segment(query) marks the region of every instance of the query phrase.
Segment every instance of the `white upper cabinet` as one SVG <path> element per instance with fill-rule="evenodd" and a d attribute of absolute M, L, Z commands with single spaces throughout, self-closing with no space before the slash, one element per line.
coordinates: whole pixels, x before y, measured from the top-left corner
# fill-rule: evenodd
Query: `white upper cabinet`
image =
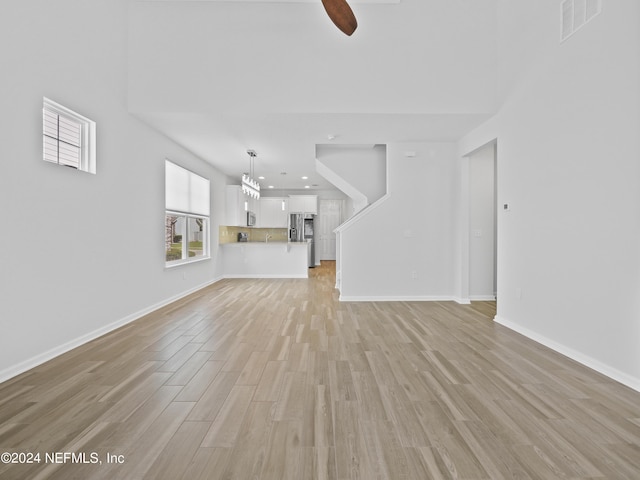
<path fill-rule="evenodd" d="M 259 222 L 260 212 L 260 206 L 259 201 L 242 194 L 241 186 L 237 185 L 226 185 L 226 215 L 227 221 L 226 225 L 231 226 L 247 226 L 247 212 L 250 211 L 255 213 Z"/>
<path fill-rule="evenodd" d="M 288 199 L 277 197 L 261 197 L 260 202 L 260 214 L 258 218 L 258 226 L 264 228 L 288 228 Z"/>
<path fill-rule="evenodd" d="M 289 209 L 290 213 L 302 213 L 304 210 L 304 200 L 302 197 L 298 196 L 290 196 L 289 199 Z"/>
<path fill-rule="evenodd" d="M 244 201 L 244 196 L 239 185 L 226 185 L 226 224 L 229 226 L 246 226 L 246 213 Z"/>
<path fill-rule="evenodd" d="M 318 203 L 316 195 L 291 195 L 289 198 L 289 213 L 300 213 L 317 214 L 318 208 Z"/>

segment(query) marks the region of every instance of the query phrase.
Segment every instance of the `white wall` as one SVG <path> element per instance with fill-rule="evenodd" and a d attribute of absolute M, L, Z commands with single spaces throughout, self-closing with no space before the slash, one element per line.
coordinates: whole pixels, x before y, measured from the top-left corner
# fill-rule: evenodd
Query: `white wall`
<path fill-rule="evenodd" d="M 373 203 L 384 195 L 387 187 L 386 168 L 386 149 L 385 145 L 365 146 L 339 146 L 317 145 L 316 150 L 316 159 L 367 198 L 367 204 Z"/>
<path fill-rule="evenodd" d="M 445 143 L 387 144 L 387 172 L 389 187 L 389 194 L 346 223 L 341 230 L 341 250 L 338 255 L 341 266 L 340 290 L 342 300 L 444 299 L 452 298 L 453 211 L 456 148 L 454 144 Z M 403 155 L 407 151 L 416 151 L 416 157 L 408 158 Z"/>
<path fill-rule="evenodd" d="M 498 321 L 505 324 L 635 388 L 640 390 L 640 209 L 640 53 L 640 3 L 634 0 L 604 2 L 602 13 L 565 42 L 559 43 L 559 1 L 501 3 L 499 9 L 500 26 L 513 25 L 520 18 L 528 19 L 522 32 L 501 30 L 503 64 L 501 68 L 504 104 L 488 129 L 484 127 L 461 141 L 465 149 L 477 148 L 470 139 L 498 138 L 498 204 L 510 203 L 511 211 L 498 213 Z"/>
<path fill-rule="evenodd" d="M 224 215 L 224 176 L 127 114 L 125 98 L 127 1 L 36 0 L 29 2 L 14 2 L 0 15 L 0 47 L 4 70 L 0 78 L 0 97 L 5 113 L 0 120 L 2 135 L 2 171 L 0 175 L 0 202 L 3 206 L 0 257 L 0 303 L 2 307 L 0 345 L 0 380 L 5 379 L 120 323 L 135 318 L 138 314 L 217 278 L 216 259 L 168 270 L 164 269 L 164 161 L 166 157 L 211 180 L 213 256 L 217 256 L 218 218 Z M 42 159 L 42 96 L 46 96 L 97 121 L 97 175 L 93 175 L 46 163 Z"/>
<path fill-rule="evenodd" d="M 492 143 L 469 155 L 469 164 L 469 294 L 470 300 L 493 300 L 496 292 L 494 283 L 495 273 L 495 242 L 495 183 L 494 179 L 495 145 Z"/>

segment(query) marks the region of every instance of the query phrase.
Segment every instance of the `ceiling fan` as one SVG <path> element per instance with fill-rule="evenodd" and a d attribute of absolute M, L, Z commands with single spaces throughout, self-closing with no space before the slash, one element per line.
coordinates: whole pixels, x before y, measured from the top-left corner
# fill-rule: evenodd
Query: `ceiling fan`
<path fill-rule="evenodd" d="M 338 28 L 344 33 L 349 36 L 353 34 L 357 27 L 357 21 L 353 12 L 346 0 L 322 0 L 323 5 L 329 17 Z"/>

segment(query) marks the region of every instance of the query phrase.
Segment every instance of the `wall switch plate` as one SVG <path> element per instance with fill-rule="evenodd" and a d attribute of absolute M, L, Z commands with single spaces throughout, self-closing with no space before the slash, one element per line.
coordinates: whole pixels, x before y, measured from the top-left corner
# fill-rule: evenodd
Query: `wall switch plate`
<path fill-rule="evenodd" d="M 509 203 L 505 203 L 504 205 L 503 203 L 503 211 L 510 211 L 510 207 Z"/>

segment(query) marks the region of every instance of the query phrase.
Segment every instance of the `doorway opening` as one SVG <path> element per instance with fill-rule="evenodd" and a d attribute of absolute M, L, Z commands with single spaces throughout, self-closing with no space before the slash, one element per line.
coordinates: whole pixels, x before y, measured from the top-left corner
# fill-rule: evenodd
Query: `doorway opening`
<path fill-rule="evenodd" d="M 497 258 L 498 254 L 497 245 L 497 142 L 493 141 L 476 150 L 468 156 L 469 160 L 469 300 L 474 301 L 497 301 Z"/>
<path fill-rule="evenodd" d="M 335 229 L 342 223 L 343 215 L 343 200 L 339 199 L 321 199 L 319 201 L 319 214 L 317 217 L 317 229 L 318 237 L 316 241 L 318 245 L 318 252 L 317 259 L 320 261 L 327 260 L 336 261 L 336 236 Z"/>

